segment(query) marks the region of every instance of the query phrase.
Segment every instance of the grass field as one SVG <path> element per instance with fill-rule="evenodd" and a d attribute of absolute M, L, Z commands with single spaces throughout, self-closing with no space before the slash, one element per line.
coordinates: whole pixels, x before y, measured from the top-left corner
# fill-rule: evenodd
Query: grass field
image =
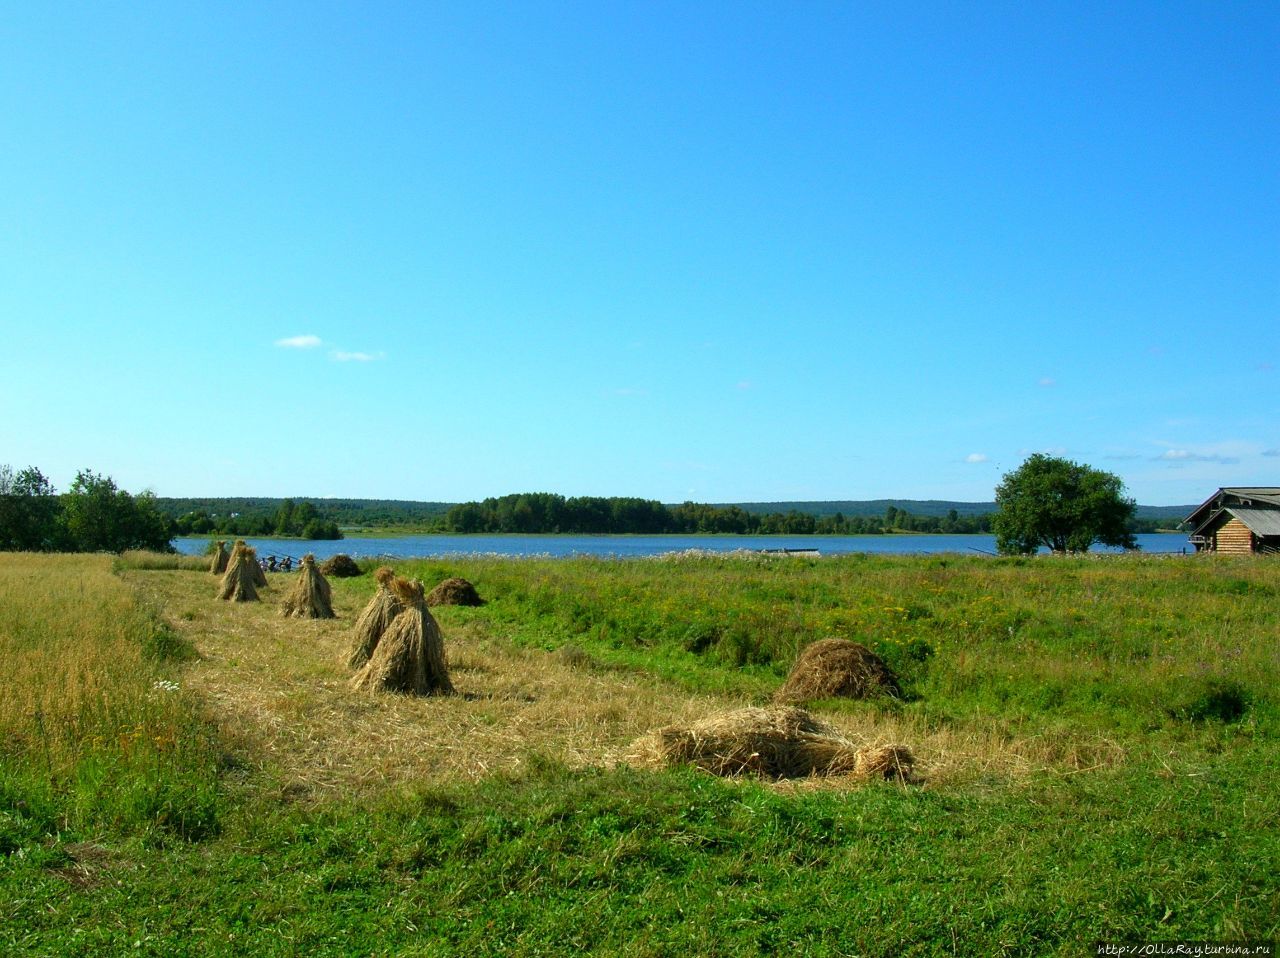
<path fill-rule="evenodd" d="M 275 574 L 261 604 L 217 603 L 212 576 L 169 558 L 0 555 L 0 650 L 9 672 L 0 699 L 0 952 L 26 955 L 173 954 L 361 955 L 542 954 L 1084 955 L 1094 940 L 1273 940 L 1280 932 L 1280 754 L 1277 750 L 1280 564 L 1266 561 L 1138 558 L 1009 560 L 953 557 L 697 558 L 628 561 L 474 559 L 400 563 L 398 570 L 427 582 L 461 574 L 490 601 L 481 609 L 439 609 L 457 697 L 423 700 L 352 693 L 341 658 L 353 618 L 374 590 L 370 576 L 333 582 L 337 621 L 285 621 L 276 609 L 289 577 Z M 905 742 L 918 754 L 921 783 L 720 780 L 692 770 L 640 771 L 622 761 L 632 740 L 650 728 L 769 698 L 804 643 L 826 636 L 854 637 L 880 651 L 904 680 L 902 700 L 816 703 L 821 717 L 858 742 Z"/>

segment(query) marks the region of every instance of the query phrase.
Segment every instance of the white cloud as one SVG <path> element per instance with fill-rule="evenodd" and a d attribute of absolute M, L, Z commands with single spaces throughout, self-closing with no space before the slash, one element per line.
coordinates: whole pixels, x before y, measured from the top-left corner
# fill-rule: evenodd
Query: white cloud
<path fill-rule="evenodd" d="M 339 350 L 335 350 L 331 353 L 331 357 L 334 361 L 341 362 L 368 362 L 380 360 L 385 358 L 385 353 L 379 353 L 373 354 L 362 352 L 348 352 Z"/>
<path fill-rule="evenodd" d="M 965 462 L 971 464 L 978 464 L 988 462 L 988 455 L 981 453 L 971 453 L 965 457 Z"/>
<path fill-rule="evenodd" d="M 1038 382 L 1038 386 L 1048 388 L 1056 385 L 1056 380 L 1050 377 L 1043 377 Z"/>
<path fill-rule="evenodd" d="M 745 391 L 753 389 L 755 384 L 749 380 L 744 380 L 736 383 L 736 389 L 743 391 Z"/>
<path fill-rule="evenodd" d="M 314 348 L 322 345 L 322 341 L 319 337 L 309 334 L 295 336 L 279 339 L 274 342 L 276 346 L 285 348 L 306 349 Z"/>
<path fill-rule="evenodd" d="M 1185 449 L 1170 448 L 1153 460 L 1175 463 L 1198 462 L 1208 462 L 1229 465 L 1239 464 L 1239 457 L 1214 454 L 1201 454 Z"/>

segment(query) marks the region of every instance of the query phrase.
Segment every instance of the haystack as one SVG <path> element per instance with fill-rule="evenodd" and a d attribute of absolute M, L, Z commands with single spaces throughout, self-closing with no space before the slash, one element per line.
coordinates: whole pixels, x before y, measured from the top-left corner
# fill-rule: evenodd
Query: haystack
<path fill-rule="evenodd" d="M 376 570 L 375 577 L 378 582 L 377 591 L 356 620 L 354 628 L 354 639 L 347 658 L 348 667 L 358 670 L 368 662 L 386 630 L 405 607 L 390 586 L 396 576 L 391 568 L 383 566 Z"/>
<path fill-rule="evenodd" d="M 426 603 L 428 607 L 432 607 L 444 605 L 463 606 L 482 606 L 483 602 L 472 583 L 462 578 L 449 578 L 440 582 L 426 597 Z"/>
<path fill-rule="evenodd" d="M 239 602 L 258 601 L 258 597 L 253 570 L 258 569 L 256 555 L 253 549 L 240 542 L 233 549 L 226 571 L 221 579 L 218 596 L 219 599 Z"/>
<path fill-rule="evenodd" d="M 258 587 L 268 587 L 268 582 L 265 573 L 258 561 L 256 557 L 256 551 L 247 545 L 244 540 L 237 539 L 233 548 L 233 558 L 236 549 L 247 549 L 253 558 L 250 574 L 253 584 Z"/>
<path fill-rule="evenodd" d="M 356 577 L 362 574 L 358 564 L 348 555 L 340 553 L 331 557 L 320 565 L 320 570 L 324 575 L 337 578 Z"/>
<path fill-rule="evenodd" d="M 771 778 L 791 778 L 819 775 L 857 774 L 869 777 L 885 777 L 886 763 L 891 763 L 895 774 L 907 780 L 912 764 L 911 752 L 903 746 L 889 746 L 890 754 L 883 747 L 862 749 L 801 709 L 784 705 L 767 708 L 746 708 L 717 715 L 688 726 L 669 726 L 650 733 L 635 742 L 628 758 L 635 764 L 658 768 L 690 763 L 714 774 L 727 776 L 747 774 Z"/>
<path fill-rule="evenodd" d="M 426 607 L 422 583 L 397 577 L 390 584 L 391 590 L 404 607 L 385 631 L 368 661 L 351 679 L 351 686 L 356 689 L 378 690 L 421 695 L 446 695 L 454 693 L 445 662 L 442 637 L 437 624 Z"/>
<path fill-rule="evenodd" d="M 321 619 L 335 618 L 332 606 L 330 585 L 316 567 L 314 555 L 308 553 L 302 560 L 301 568 L 290 594 L 286 597 L 282 606 L 282 614 L 286 617 Z"/>
<path fill-rule="evenodd" d="M 861 644 L 843 639 L 832 638 L 814 642 L 802 650 L 785 683 L 773 697 L 778 704 L 792 704 L 825 698 L 845 698 L 860 699 L 882 694 L 899 697 L 901 690 L 896 678 L 880 657 Z"/>
<path fill-rule="evenodd" d="M 216 542 L 216 552 L 213 554 L 210 567 L 210 572 L 215 575 L 221 575 L 225 573 L 228 565 L 229 559 L 225 541 L 220 540 Z"/>

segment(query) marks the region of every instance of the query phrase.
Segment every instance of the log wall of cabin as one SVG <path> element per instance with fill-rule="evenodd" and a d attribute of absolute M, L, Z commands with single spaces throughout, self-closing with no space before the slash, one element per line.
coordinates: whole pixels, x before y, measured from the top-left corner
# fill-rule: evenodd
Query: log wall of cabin
<path fill-rule="evenodd" d="M 1252 534 L 1247 526 L 1238 519 L 1233 518 L 1219 529 L 1215 535 L 1215 551 L 1222 554 L 1251 554 L 1253 550 Z"/>

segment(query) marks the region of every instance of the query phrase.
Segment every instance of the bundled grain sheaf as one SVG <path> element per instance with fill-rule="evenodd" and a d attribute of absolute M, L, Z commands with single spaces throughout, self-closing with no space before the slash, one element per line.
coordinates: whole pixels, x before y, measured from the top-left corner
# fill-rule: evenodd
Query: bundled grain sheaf
<path fill-rule="evenodd" d="M 351 678 L 352 688 L 422 695 L 448 695 L 454 692 L 448 673 L 444 655 L 442 637 L 437 624 L 426 607 L 422 583 L 397 577 L 391 581 L 390 588 L 404 608 L 387 627 L 367 663 Z"/>
<path fill-rule="evenodd" d="M 330 585 L 316 567 L 314 555 L 308 554 L 302 559 L 302 565 L 291 592 L 285 599 L 282 608 L 282 613 L 285 617 L 308 618 L 335 618 L 332 606 Z"/>
<path fill-rule="evenodd" d="M 913 758 L 905 746 L 860 748 L 798 707 L 746 708 L 716 715 L 687 726 L 669 726 L 650 733 L 634 742 L 629 758 L 634 764 L 656 767 L 690 764 L 720 776 L 747 774 L 770 778 L 791 778 L 819 775 L 855 774 L 867 777 L 898 777 L 909 780 Z"/>
<path fill-rule="evenodd" d="M 225 541 L 220 540 L 216 542 L 216 552 L 213 554 L 210 567 L 211 574 L 218 575 L 223 575 L 226 571 L 228 565 L 229 559 Z"/>
<path fill-rule="evenodd" d="M 220 583 L 218 598 L 222 600 L 241 602 L 255 601 L 259 599 L 255 584 L 254 570 L 260 571 L 254 549 L 238 541 L 233 550 L 226 570 Z"/>
<path fill-rule="evenodd" d="M 483 601 L 472 583 L 462 578 L 447 578 L 439 583 L 426 597 L 426 603 L 429 608 L 443 605 L 466 606 L 474 607 L 483 605 Z"/>
<path fill-rule="evenodd" d="M 901 693 L 897 679 L 881 658 L 861 644 L 843 639 L 832 638 L 814 642 L 802 650 L 785 683 L 773 698 L 778 704 L 793 704 L 825 698 L 847 698 L 860 699 L 882 694 L 898 697 Z"/>
<path fill-rule="evenodd" d="M 392 569 L 384 566 L 376 570 L 375 577 L 378 583 L 377 591 L 356 620 L 354 628 L 354 639 L 347 657 L 348 667 L 358 670 L 368 662 L 386 630 L 405 607 L 391 587 L 396 575 Z"/>
<path fill-rule="evenodd" d="M 252 567 L 248 572 L 254 586 L 259 587 L 267 587 L 268 583 L 265 573 L 257 559 L 255 550 L 248 546 L 244 540 L 236 540 L 233 550 L 232 558 L 234 559 L 234 554 L 236 549 L 243 549 L 248 551 L 252 558 Z"/>

